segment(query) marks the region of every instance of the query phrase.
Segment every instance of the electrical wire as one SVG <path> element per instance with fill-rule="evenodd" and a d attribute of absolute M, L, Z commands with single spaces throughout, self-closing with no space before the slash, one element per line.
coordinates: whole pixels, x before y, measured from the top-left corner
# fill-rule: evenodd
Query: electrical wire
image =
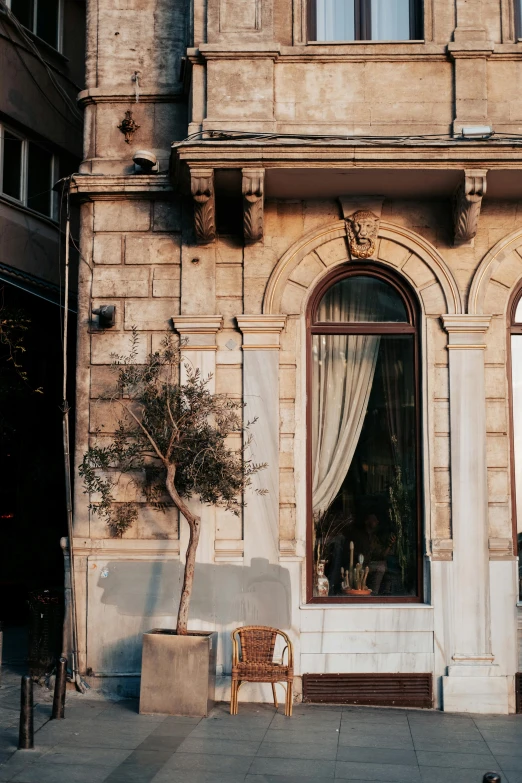
<path fill-rule="evenodd" d="M 474 144 L 487 142 L 488 144 L 505 143 L 522 144 L 522 134 L 514 134 L 493 132 L 488 136 L 472 138 L 473 137 L 454 136 L 448 133 L 438 134 L 419 134 L 382 136 L 339 134 L 298 134 L 226 130 L 214 130 L 210 129 L 192 133 L 179 142 L 174 143 L 176 147 L 195 141 L 199 141 L 209 143 L 239 141 L 266 141 L 329 142 L 348 142 L 355 145 L 379 146 L 400 145 L 407 145 L 412 143 L 425 142 L 441 145 L 470 143 Z"/>

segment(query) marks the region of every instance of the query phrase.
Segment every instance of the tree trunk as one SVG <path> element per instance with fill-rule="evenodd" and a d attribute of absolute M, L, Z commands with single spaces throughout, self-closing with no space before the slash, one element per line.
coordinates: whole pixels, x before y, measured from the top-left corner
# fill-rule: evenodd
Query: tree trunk
<path fill-rule="evenodd" d="M 192 514 L 177 492 L 174 483 L 175 471 L 176 469 L 174 465 L 168 465 L 167 470 L 166 487 L 174 503 L 178 509 L 186 519 L 189 525 L 190 531 L 189 541 L 186 553 L 183 584 L 178 611 L 176 634 L 186 636 L 191 595 L 193 584 L 197 549 L 199 541 L 201 520 L 198 516 Z"/>

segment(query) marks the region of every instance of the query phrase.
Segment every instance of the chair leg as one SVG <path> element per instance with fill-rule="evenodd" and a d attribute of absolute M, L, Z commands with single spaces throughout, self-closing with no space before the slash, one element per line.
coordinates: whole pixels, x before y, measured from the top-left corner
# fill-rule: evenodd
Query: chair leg
<path fill-rule="evenodd" d="M 276 686 L 274 682 L 272 682 L 272 689 L 274 704 L 275 708 L 278 709 L 278 704 L 276 692 Z"/>
<path fill-rule="evenodd" d="M 238 715 L 238 697 L 239 683 L 236 679 L 232 684 L 231 703 L 231 715 Z"/>
<path fill-rule="evenodd" d="M 292 716 L 293 698 L 293 684 L 291 681 L 287 683 L 286 695 L 285 710 L 285 714 L 288 718 Z"/>
<path fill-rule="evenodd" d="M 235 714 L 234 709 L 235 705 L 234 700 L 235 686 L 235 682 L 233 679 L 231 682 L 230 709 L 230 714 L 233 715 Z"/>

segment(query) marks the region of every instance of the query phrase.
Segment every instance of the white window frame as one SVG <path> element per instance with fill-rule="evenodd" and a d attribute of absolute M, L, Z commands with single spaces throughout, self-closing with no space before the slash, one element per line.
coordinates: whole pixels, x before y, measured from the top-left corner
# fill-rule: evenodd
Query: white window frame
<path fill-rule="evenodd" d="M 51 173 L 49 185 L 49 189 L 51 192 L 51 205 L 50 214 L 46 214 L 32 208 L 27 204 L 28 190 L 28 161 L 29 141 L 37 146 L 41 146 L 38 141 L 29 139 L 19 132 L 0 122 L 0 196 L 4 199 L 11 201 L 26 208 L 32 213 L 41 217 L 55 221 L 58 219 L 58 194 L 52 190 L 54 184 L 57 180 L 59 175 L 59 157 L 55 153 L 51 153 Z M 20 199 L 12 196 L 3 192 L 3 172 L 5 155 L 4 134 L 6 130 L 22 142 L 21 157 L 21 166 Z"/>
<path fill-rule="evenodd" d="M 35 36 L 46 45 L 62 54 L 63 50 L 63 31 L 64 23 L 63 25 L 64 0 L 58 0 L 57 38 L 57 43 L 56 47 L 38 36 L 37 33 L 37 20 L 38 2 L 45 2 L 45 0 L 33 0 L 34 7 L 33 8 L 33 16 L 31 28 L 26 28 Z M 8 7 L 11 11 L 11 0 L 5 0 Z"/>

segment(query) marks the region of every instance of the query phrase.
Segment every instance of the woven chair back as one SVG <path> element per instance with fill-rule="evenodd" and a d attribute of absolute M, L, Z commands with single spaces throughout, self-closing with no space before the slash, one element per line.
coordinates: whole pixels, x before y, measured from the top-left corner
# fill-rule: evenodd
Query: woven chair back
<path fill-rule="evenodd" d="M 277 631 L 271 628 L 253 628 L 245 627 L 239 630 L 239 634 L 241 646 L 241 657 L 242 661 L 250 663 L 272 663 L 273 660 Z"/>

